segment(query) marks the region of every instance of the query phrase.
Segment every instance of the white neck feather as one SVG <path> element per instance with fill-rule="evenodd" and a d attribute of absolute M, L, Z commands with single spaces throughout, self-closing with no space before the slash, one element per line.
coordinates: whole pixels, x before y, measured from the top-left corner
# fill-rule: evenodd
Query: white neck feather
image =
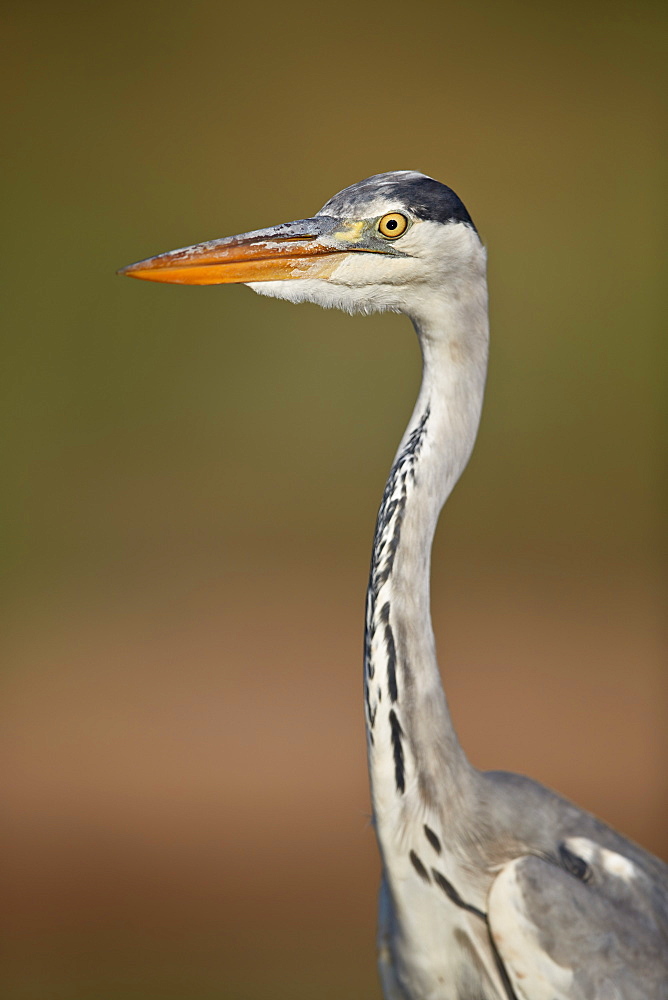
<path fill-rule="evenodd" d="M 480 419 L 488 352 L 487 296 L 484 275 L 484 254 L 481 250 L 481 272 L 448 288 L 448 294 L 432 295 L 411 314 L 423 352 L 423 379 L 416 406 L 395 458 L 379 514 L 368 595 L 365 687 L 370 771 L 375 820 L 380 843 L 402 836 L 408 816 L 420 816 L 437 807 L 452 817 L 453 807 L 464 800 L 473 772 L 460 747 L 452 725 L 439 674 L 430 614 L 429 585 L 431 547 L 440 511 L 470 457 Z"/>

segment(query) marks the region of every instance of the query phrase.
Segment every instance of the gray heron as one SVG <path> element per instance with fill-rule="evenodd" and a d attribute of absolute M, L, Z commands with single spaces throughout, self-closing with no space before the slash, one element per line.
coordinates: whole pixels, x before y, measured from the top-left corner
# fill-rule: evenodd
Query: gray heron
<path fill-rule="evenodd" d="M 414 170 L 372 176 L 335 194 L 314 217 L 168 252 L 126 267 L 120 272 L 134 278 L 188 284 L 244 283 L 263 295 L 365 313 L 390 310 L 407 314 L 417 332 L 424 372 L 418 398 L 389 475 L 377 518 L 366 607 L 364 699 L 373 818 L 382 862 L 378 945 L 381 983 L 386 1000 L 645 1000 L 668 997 L 668 868 L 664 863 L 556 793 L 523 775 L 478 771 L 469 762 L 454 731 L 440 677 L 430 614 L 430 556 L 435 529 L 442 507 L 469 460 L 479 424 L 488 356 L 488 320 L 485 249 L 464 204 L 450 188 Z"/>

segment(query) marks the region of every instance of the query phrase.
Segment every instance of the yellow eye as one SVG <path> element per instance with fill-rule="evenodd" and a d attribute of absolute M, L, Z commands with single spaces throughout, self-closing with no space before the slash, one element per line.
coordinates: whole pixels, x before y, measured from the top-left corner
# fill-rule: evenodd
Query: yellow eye
<path fill-rule="evenodd" d="M 394 239 L 400 237 L 406 231 L 408 224 L 407 218 L 401 214 L 397 213 L 389 213 L 381 218 L 378 224 L 378 231 L 385 237 L 389 239 Z"/>

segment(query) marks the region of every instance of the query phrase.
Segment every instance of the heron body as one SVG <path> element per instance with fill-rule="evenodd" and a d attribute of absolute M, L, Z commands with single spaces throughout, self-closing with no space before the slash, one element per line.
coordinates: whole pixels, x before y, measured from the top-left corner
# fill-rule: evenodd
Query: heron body
<path fill-rule="evenodd" d="M 480 418 L 488 354 L 488 323 L 485 250 L 462 202 L 447 186 L 414 171 L 399 171 L 373 176 L 336 194 L 315 217 L 163 254 L 123 269 L 127 275 L 153 280 L 197 284 L 244 282 L 262 294 L 357 312 L 399 311 L 411 318 L 422 350 L 423 378 L 415 409 L 398 449 L 382 499 L 374 539 L 366 610 L 364 698 L 373 816 L 382 862 L 379 933 L 379 968 L 385 1000 L 643 1000 L 668 998 L 668 867 L 584 811 L 539 784 L 520 775 L 478 771 L 468 761 L 454 731 L 440 677 L 430 616 L 430 554 L 439 513 L 470 457 Z"/>

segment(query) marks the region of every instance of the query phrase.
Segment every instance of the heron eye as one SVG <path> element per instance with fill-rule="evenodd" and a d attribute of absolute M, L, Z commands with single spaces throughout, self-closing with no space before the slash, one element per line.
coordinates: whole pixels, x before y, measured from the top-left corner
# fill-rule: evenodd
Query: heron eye
<path fill-rule="evenodd" d="M 399 238 L 406 230 L 408 225 L 408 221 L 406 217 L 399 213 L 389 213 L 381 218 L 378 224 L 378 231 L 385 237 L 389 239 Z"/>

